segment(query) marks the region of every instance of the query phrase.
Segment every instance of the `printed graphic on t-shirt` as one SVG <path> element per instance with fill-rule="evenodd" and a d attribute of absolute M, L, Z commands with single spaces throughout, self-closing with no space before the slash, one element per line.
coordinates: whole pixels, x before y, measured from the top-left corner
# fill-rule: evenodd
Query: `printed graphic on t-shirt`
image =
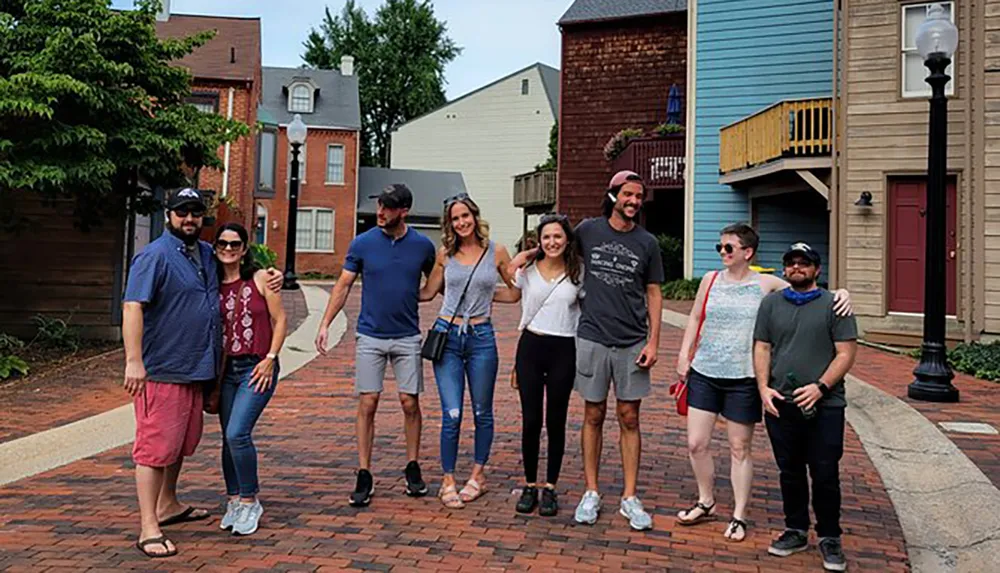
<path fill-rule="evenodd" d="M 640 263 L 640 256 L 619 242 L 609 241 L 591 249 L 589 263 L 587 267 L 589 273 L 602 282 L 612 287 L 620 287 L 630 285 L 635 282 Z"/>
<path fill-rule="evenodd" d="M 223 327 L 223 346 L 230 354 L 237 355 L 245 348 L 251 348 L 253 340 L 253 319 L 250 308 L 251 286 L 245 283 L 240 290 L 239 297 L 241 315 L 236 321 L 237 303 L 237 295 L 236 291 L 230 291 L 224 301 L 226 312 L 226 325 L 231 325 L 231 329 Z M 220 299 L 224 296 L 220 292 Z"/>

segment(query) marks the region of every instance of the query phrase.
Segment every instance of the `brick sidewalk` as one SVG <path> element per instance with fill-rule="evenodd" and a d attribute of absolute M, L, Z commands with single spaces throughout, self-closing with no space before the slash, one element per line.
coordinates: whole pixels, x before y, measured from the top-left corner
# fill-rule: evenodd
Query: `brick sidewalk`
<path fill-rule="evenodd" d="M 681 331 L 665 328 L 653 395 L 643 406 L 644 449 L 639 491 L 657 523 L 654 532 L 632 533 L 615 508 L 621 481 L 616 425 L 609 418 L 602 476 L 605 504 L 601 519 L 594 527 L 576 526 L 571 517 L 583 483 L 578 440 L 582 410 L 579 400 L 573 401 L 559 517 L 549 519 L 515 514 L 513 489 L 520 484 L 519 408 L 515 394 L 506 384 L 516 338 L 517 309 L 498 307 L 495 320 L 500 336 L 501 372 L 496 395 L 496 435 L 486 496 L 463 510 L 446 511 L 435 498 L 411 499 L 402 495 L 402 470 L 405 460 L 401 413 L 389 392 L 379 414 L 374 461 L 377 494 L 370 509 L 356 510 L 345 504 L 354 482 L 353 337 L 348 334 L 329 357 L 316 360 L 280 383 L 274 399 L 259 424 L 256 437 L 261 459 L 262 499 L 266 509 L 261 531 L 248 539 L 235 539 L 217 529 L 218 519 L 167 529 L 182 553 L 174 559 L 147 561 L 133 547 L 137 517 L 128 447 L 120 448 L 6 487 L 0 493 L 0 570 L 124 570 L 319 570 L 580 570 L 763 571 L 778 572 L 816 570 L 820 564 L 815 550 L 782 560 L 765 555 L 771 535 L 783 526 L 776 472 L 763 430 L 757 430 L 757 469 L 749 539 L 740 545 L 723 542 L 721 521 L 689 529 L 676 526 L 672 515 L 696 496 L 684 444 L 683 419 L 671 413 L 666 382 Z M 845 545 L 852 571 L 908 571 L 900 526 L 880 479 L 854 433 L 848 429 L 843 475 Z M 221 487 L 218 422 L 208 418 L 206 436 L 197 454 L 187 464 L 181 484 L 184 500 L 218 510 Z M 436 494 L 439 479 L 436 453 L 441 418 L 433 378 L 427 367 L 422 460 L 426 477 Z M 728 515 L 733 500 L 727 491 L 729 458 L 718 459 L 720 515 Z M 472 415 L 465 419 L 458 478 L 466 478 L 471 465 Z M 347 310 L 353 324 L 359 298 L 355 292 Z M 427 326 L 440 301 L 422 308 Z"/>
<path fill-rule="evenodd" d="M 122 388 L 122 378 L 124 370 L 124 350 L 118 350 L 72 365 L 62 367 L 57 370 L 13 384 L 0 390 L 0 443 L 12 440 L 96 415 L 129 403 L 130 399 Z M 289 332 L 293 332 L 305 319 L 307 312 L 304 295 L 301 291 L 283 292 L 283 302 L 288 314 Z"/>

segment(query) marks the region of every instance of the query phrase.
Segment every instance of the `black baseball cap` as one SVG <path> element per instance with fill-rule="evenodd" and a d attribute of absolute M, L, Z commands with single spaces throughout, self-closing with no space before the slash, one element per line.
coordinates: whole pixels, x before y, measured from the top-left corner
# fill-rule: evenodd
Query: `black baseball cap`
<path fill-rule="evenodd" d="M 802 256 L 818 267 L 821 263 L 821 258 L 818 252 L 814 250 L 811 246 L 804 242 L 798 242 L 791 245 L 787 251 L 783 254 L 783 262 L 787 264 L 790 258 L 796 255 Z"/>
<path fill-rule="evenodd" d="M 379 195 L 369 195 L 368 199 L 377 199 L 384 207 L 392 209 L 410 209 L 413 204 L 413 197 L 409 188 L 404 184 L 397 183 L 386 187 Z"/>
<path fill-rule="evenodd" d="M 166 203 L 166 210 L 174 210 L 183 206 L 195 207 L 204 210 L 208 209 L 200 191 L 190 188 L 182 188 L 171 194 Z"/>

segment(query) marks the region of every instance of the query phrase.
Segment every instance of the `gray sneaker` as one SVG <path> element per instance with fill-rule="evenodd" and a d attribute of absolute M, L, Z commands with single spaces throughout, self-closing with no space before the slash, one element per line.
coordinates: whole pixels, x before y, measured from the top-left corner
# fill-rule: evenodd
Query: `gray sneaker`
<path fill-rule="evenodd" d="M 636 496 L 628 498 L 622 498 L 620 508 L 620 514 L 628 519 L 630 527 L 634 530 L 640 531 L 652 529 L 653 524 L 651 516 L 645 511 L 641 502 Z"/>
<path fill-rule="evenodd" d="M 225 530 L 232 528 L 237 518 L 239 506 L 239 501 L 237 497 L 227 502 L 226 511 L 220 523 L 220 529 Z"/>
<path fill-rule="evenodd" d="M 803 531 L 792 529 L 786 529 L 777 539 L 772 542 L 768 549 L 768 553 L 775 556 L 785 557 L 804 550 L 808 548 L 808 540 L 807 533 Z"/>
<path fill-rule="evenodd" d="M 843 552 L 840 538 L 836 537 L 821 538 L 819 545 L 819 549 L 823 559 L 823 566 L 826 571 L 847 571 L 847 563 L 846 558 Z"/>
<path fill-rule="evenodd" d="M 593 525 L 597 520 L 600 512 L 601 498 L 597 491 L 589 490 L 585 493 L 577 507 L 575 513 L 575 521 L 582 524 Z"/>
<path fill-rule="evenodd" d="M 250 535 L 257 531 L 260 518 L 263 512 L 263 508 L 258 499 L 252 504 L 246 504 L 240 503 L 239 506 L 236 520 L 233 526 L 233 533 L 240 535 Z"/>

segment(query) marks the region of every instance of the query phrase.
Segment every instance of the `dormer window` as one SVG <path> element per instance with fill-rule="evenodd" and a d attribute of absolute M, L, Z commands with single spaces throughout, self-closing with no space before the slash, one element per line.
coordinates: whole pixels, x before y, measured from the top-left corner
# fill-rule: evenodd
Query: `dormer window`
<path fill-rule="evenodd" d="M 289 91 L 288 110 L 292 113 L 312 113 L 314 106 L 314 91 L 311 85 L 304 83 L 292 84 Z"/>

